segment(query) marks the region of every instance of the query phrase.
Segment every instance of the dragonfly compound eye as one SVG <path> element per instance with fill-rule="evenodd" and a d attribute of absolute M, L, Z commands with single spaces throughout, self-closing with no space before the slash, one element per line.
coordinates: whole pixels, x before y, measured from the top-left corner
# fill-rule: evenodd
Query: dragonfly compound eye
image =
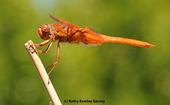
<path fill-rule="evenodd" d="M 43 32 L 50 32 L 50 26 L 47 24 L 45 24 L 40 27 L 41 28 Z"/>
<path fill-rule="evenodd" d="M 49 39 L 50 32 L 50 28 L 48 24 L 45 24 L 43 25 L 38 28 L 38 32 L 39 36 L 43 39 Z"/>

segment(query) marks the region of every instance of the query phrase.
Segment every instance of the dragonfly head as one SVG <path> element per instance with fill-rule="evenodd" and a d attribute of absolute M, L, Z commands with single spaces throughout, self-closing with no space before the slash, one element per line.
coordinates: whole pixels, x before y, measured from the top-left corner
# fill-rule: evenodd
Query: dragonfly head
<path fill-rule="evenodd" d="M 45 40 L 49 39 L 51 34 L 50 31 L 51 31 L 51 27 L 50 24 L 45 24 L 41 25 L 38 29 L 38 33 L 41 38 Z"/>

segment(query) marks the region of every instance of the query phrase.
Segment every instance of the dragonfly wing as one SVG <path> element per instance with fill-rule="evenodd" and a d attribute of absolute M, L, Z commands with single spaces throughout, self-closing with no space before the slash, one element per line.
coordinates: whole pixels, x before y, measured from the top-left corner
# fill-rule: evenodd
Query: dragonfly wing
<path fill-rule="evenodd" d="M 60 23 L 62 23 L 64 22 L 60 21 L 60 19 L 56 17 L 52 16 L 54 15 L 49 14 L 49 17 L 53 20 Z"/>
<path fill-rule="evenodd" d="M 52 16 L 54 15 L 49 14 L 49 17 L 55 21 L 69 26 L 71 27 L 75 27 L 80 28 L 78 26 L 71 23 L 63 19 Z"/>

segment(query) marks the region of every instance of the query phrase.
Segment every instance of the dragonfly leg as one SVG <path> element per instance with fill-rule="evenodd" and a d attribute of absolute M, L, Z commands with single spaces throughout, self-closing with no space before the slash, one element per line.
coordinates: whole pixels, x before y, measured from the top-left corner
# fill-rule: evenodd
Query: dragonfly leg
<path fill-rule="evenodd" d="M 40 43 L 34 43 L 34 44 L 36 47 L 44 46 L 45 45 L 49 43 L 50 43 L 46 49 L 46 50 L 40 50 L 40 49 L 35 48 L 37 53 L 40 53 L 40 54 L 47 54 L 48 53 L 52 45 L 52 43 L 51 40 L 46 40 Z M 51 42 L 51 43 L 50 43 Z"/>
<path fill-rule="evenodd" d="M 57 65 L 58 63 L 59 65 L 60 57 L 60 42 L 58 40 L 57 45 L 57 55 L 56 59 L 52 64 L 50 67 L 50 69 L 48 73 L 49 76 L 53 70 Z"/>
<path fill-rule="evenodd" d="M 40 43 L 35 43 L 33 44 L 37 47 L 43 46 L 49 43 L 51 40 L 46 40 Z"/>
<path fill-rule="evenodd" d="M 47 54 L 49 52 L 52 45 L 52 41 L 45 50 L 36 49 L 37 52 L 41 54 Z"/>

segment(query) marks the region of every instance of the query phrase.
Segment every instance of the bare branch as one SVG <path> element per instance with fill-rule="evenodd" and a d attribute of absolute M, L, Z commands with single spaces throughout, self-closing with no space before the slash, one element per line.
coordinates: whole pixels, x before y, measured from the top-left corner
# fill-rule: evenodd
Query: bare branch
<path fill-rule="evenodd" d="M 62 104 L 53 86 L 53 84 L 52 84 L 50 79 L 44 67 L 44 66 L 41 61 L 38 55 L 37 54 L 35 49 L 36 49 L 32 41 L 31 40 L 29 41 L 26 43 L 25 42 L 25 46 L 28 52 L 31 57 L 34 64 L 38 72 L 40 77 L 43 82 L 44 85 L 46 89 L 53 104 L 54 105 L 62 105 Z"/>

